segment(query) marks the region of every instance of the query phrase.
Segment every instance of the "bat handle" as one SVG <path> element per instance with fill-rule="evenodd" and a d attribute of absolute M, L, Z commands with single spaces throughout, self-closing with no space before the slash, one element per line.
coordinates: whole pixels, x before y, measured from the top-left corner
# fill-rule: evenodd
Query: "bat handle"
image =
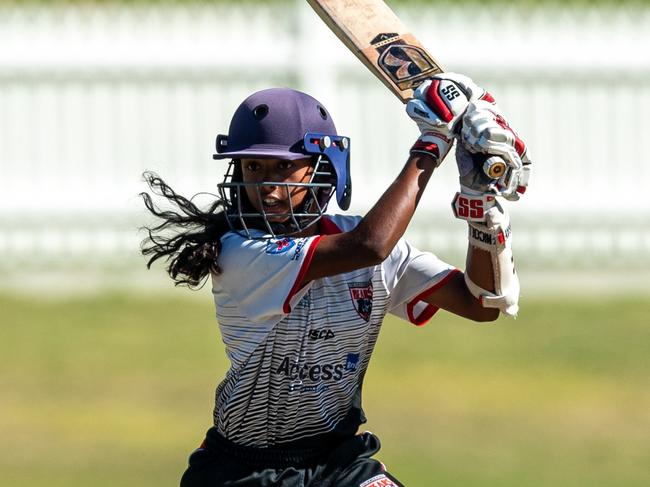
<path fill-rule="evenodd" d="M 504 160 L 499 156 L 480 153 L 470 153 L 471 158 L 476 169 L 481 168 L 484 174 L 491 180 L 496 180 L 502 177 L 506 172 L 508 167 Z"/>
<path fill-rule="evenodd" d="M 492 179 L 498 179 L 502 177 L 506 172 L 507 166 L 504 160 L 499 156 L 488 156 L 483 163 L 483 170 L 486 175 Z"/>

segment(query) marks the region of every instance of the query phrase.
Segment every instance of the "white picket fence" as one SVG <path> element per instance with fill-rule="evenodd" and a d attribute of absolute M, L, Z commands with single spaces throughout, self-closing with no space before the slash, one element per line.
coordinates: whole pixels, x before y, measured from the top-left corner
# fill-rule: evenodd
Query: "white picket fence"
<path fill-rule="evenodd" d="M 321 23 L 305 3 L 299 0 L 270 6 L 192 4 L 145 6 L 0 6 L 0 180 L 3 184 L 0 211 L 0 269 L 46 265 L 133 262 L 141 236 L 136 228 L 148 221 L 137 194 L 144 189 L 139 175 L 146 169 L 155 170 L 181 192 L 213 191 L 224 170 L 223 163 L 211 160 L 215 135 L 226 132 L 232 112 L 243 98 L 256 89 L 280 85 L 303 89 L 322 101 L 333 114 L 340 132 L 351 136 L 353 151 L 353 212 L 366 212 L 396 174 L 416 133 L 398 101 L 379 84 Z M 465 72 L 490 89 L 530 146 L 535 166 L 530 189 L 522 202 L 512 206 L 518 253 L 529 263 L 597 266 L 624 263 L 650 268 L 650 203 L 645 187 L 650 178 L 650 154 L 645 145 L 650 128 L 650 8 L 508 8 L 504 9 L 446 6 L 433 10 L 398 8 L 401 17 L 449 70 Z M 448 206 L 456 186 L 454 163 L 448 163 L 433 177 L 409 234 L 421 246 L 461 255 L 464 245 L 464 228 L 449 215 Z"/>

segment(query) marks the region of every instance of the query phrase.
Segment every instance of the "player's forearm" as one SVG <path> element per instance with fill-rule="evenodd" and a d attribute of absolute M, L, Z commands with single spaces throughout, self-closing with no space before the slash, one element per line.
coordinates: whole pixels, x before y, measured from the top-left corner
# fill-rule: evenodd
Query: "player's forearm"
<path fill-rule="evenodd" d="M 467 288 L 479 301 L 484 308 L 495 308 L 510 316 L 516 316 L 518 309 L 518 303 L 520 286 L 517 274 L 515 269 L 511 243 L 512 234 L 508 212 L 503 205 L 498 202 L 486 212 L 486 222 L 468 222 L 469 230 L 468 237 L 469 241 L 468 268 L 464 278 Z"/>
<path fill-rule="evenodd" d="M 380 262 L 386 259 L 404 233 L 411 220 L 423 192 L 436 166 L 436 162 L 432 157 L 421 154 L 410 155 L 406 164 L 400 174 L 384 193 L 355 229 L 350 232 L 350 236 L 364 249 L 372 260 Z"/>
<path fill-rule="evenodd" d="M 479 286 L 488 291 L 493 292 L 495 291 L 493 266 L 490 253 L 484 250 L 479 249 L 470 244 L 469 243 L 467 253 L 465 273 L 469 276 L 471 280 Z"/>
<path fill-rule="evenodd" d="M 491 256 L 489 252 L 479 249 L 468 243 L 466 266 L 465 272 L 471 280 L 473 282 L 485 290 L 493 293 L 495 289 L 494 270 Z M 497 319 L 499 315 L 499 310 L 494 308 L 483 308 L 479 300 L 472 296 L 470 291 L 467 288 L 466 293 L 472 301 L 472 319 L 479 321 L 492 321 Z"/>
<path fill-rule="evenodd" d="M 402 171 L 373 207 L 354 229 L 343 233 L 323 236 L 316 247 L 309 267 L 303 278 L 304 282 L 379 264 L 387 258 L 405 231 L 436 165 L 435 159 L 428 155 L 417 154 L 410 156 Z"/>

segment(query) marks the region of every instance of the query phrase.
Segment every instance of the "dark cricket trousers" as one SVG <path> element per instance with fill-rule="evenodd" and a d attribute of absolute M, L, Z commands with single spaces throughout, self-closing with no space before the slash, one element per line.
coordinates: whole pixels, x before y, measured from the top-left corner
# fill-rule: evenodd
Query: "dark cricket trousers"
<path fill-rule="evenodd" d="M 386 471 L 382 463 L 371 458 L 380 448 L 379 438 L 368 432 L 351 437 L 325 449 L 276 450 L 241 447 L 230 443 L 212 428 L 208 432 L 204 444 L 189 457 L 189 466 L 181 480 L 181 487 L 396 487 L 405 487 Z"/>

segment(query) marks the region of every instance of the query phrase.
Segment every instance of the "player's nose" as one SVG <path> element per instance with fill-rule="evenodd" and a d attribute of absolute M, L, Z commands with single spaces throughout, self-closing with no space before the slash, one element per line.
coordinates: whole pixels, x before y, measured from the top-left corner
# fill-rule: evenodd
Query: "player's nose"
<path fill-rule="evenodd" d="M 262 194 L 262 195 L 267 196 L 277 191 L 278 187 L 276 184 L 264 184 L 260 186 L 260 190 Z"/>

